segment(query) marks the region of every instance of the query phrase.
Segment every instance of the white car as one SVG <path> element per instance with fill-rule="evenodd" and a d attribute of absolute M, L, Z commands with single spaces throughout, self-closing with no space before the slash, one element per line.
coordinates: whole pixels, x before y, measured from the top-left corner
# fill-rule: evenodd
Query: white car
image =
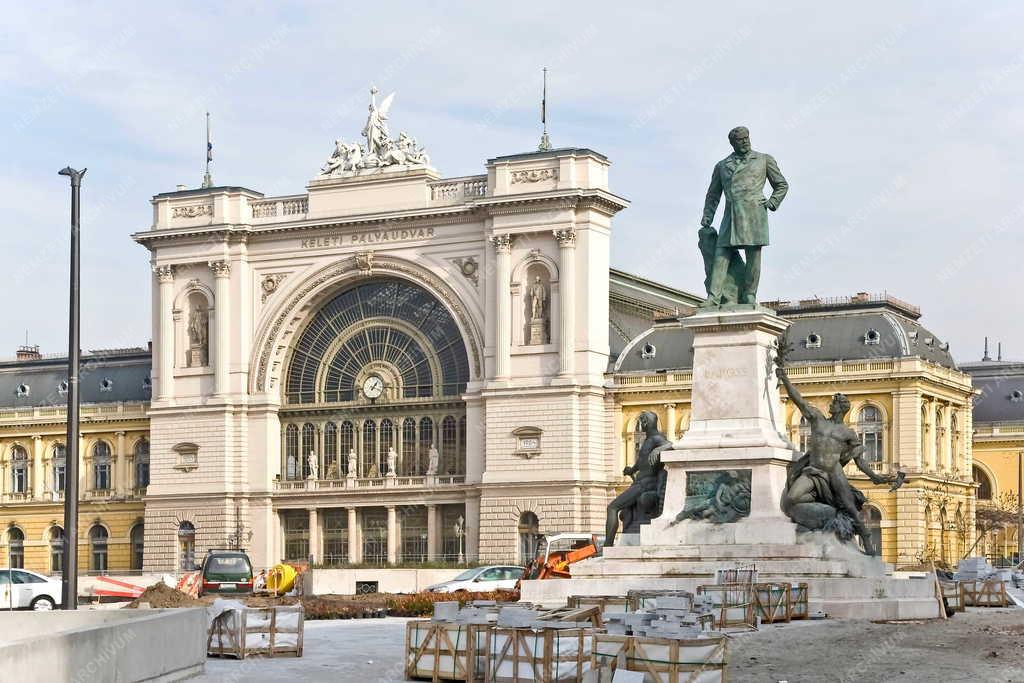
<path fill-rule="evenodd" d="M 523 575 L 523 568 L 516 566 L 485 566 L 467 570 L 450 580 L 427 587 L 427 591 L 441 593 L 470 592 L 486 592 L 498 590 L 514 590 L 517 582 Z"/>
<path fill-rule="evenodd" d="M 55 609 L 62 601 L 62 583 L 60 579 L 56 579 L 23 569 L 0 569 L 0 609 L 17 609 L 28 608 L 39 611 L 47 611 Z"/>

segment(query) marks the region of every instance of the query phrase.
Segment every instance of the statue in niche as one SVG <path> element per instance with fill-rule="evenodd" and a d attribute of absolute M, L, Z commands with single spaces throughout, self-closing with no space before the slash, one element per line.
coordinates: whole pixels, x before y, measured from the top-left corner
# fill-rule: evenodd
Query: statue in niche
<path fill-rule="evenodd" d="M 535 276 L 534 281 L 529 288 L 530 309 L 529 334 L 529 345 L 545 344 L 549 341 L 548 332 L 547 317 L 545 313 L 548 296 L 548 291 L 540 276 Z"/>
<path fill-rule="evenodd" d="M 307 461 L 308 473 L 307 478 L 310 479 L 315 480 L 319 478 L 319 469 L 317 455 L 311 451 L 307 455 Z"/>
<path fill-rule="evenodd" d="M 353 478 L 357 477 L 358 463 L 356 451 L 354 449 L 350 449 L 347 457 L 348 465 L 348 470 L 347 475 L 349 478 Z"/>
<path fill-rule="evenodd" d="M 874 547 L 871 536 L 860 515 L 865 499 L 864 494 L 853 486 L 845 475 L 844 466 L 851 461 L 875 484 L 889 483 L 893 492 L 902 485 L 906 474 L 881 475 L 874 472 L 863 457 L 863 446 L 859 435 L 844 422 L 850 407 L 850 400 L 839 392 L 831 398 L 828 417 L 805 400 L 790 380 L 781 364 L 775 372 L 786 388 L 789 397 L 807 420 L 809 428 L 808 451 L 790 464 L 781 504 L 782 511 L 798 525 L 799 530 L 833 532 L 840 541 L 849 542 L 856 536 L 860 538 L 866 555 L 879 555 L 879 549 Z"/>
<path fill-rule="evenodd" d="M 432 444 L 428 452 L 428 465 L 426 474 L 429 476 L 435 476 L 438 474 L 439 458 L 439 454 L 435 446 Z"/>
<path fill-rule="evenodd" d="M 208 311 L 201 304 L 193 302 L 190 309 L 188 328 L 189 343 L 188 362 L 188 367 L 202 367 L 207 365 L 208 353 Z"/>
<path fill-rule="evenodd" d="M 397 454 L 394 447 L 389 447 L 387 454 L 387 465 L 388 469 L 387 476 L 393 477 L 397 475 Z"/>
<path fill-rule="evenodd" d="M 671 443 L 658 429 L 657 414 L 644 410 L 639 417 L 639 425 L 645 434 L 645 438 L 637 453 L 635 465 L 624 467 L 623 475 L 633 477 L 633 483 L 608 505 L 606 525 L 606 547 L 612 547 L 619 529 L 620 515 L 624 533 L 637 533 L 641 525 L 660 515 L 664 501 L 667 473 L 660 459 L 661 452 L 673 448 Z"/>

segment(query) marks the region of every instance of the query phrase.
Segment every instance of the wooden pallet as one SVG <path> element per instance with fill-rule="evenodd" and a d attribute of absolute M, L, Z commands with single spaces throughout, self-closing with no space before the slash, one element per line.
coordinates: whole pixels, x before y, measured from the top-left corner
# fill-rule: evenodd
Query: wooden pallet
<path fill-rule="evenodd" d="M 945 582 L 940 580 L 939 584 L 941 591 L 941 595 L 945 600 L 950 609 L 956 612 L 965 612 L 965 608 L 963 596 L 960 585 L 954 582 Z"/>
<path fill-rule="evenodd" d="M 439 681 L 465 681 L 469 683 L 484 680 L 490 630 L 490 625 L 463 624 L 419 620 L 407 622 L 405 673 L 408 679 L 429 679 L 435 683 Z"/>
<path fill-rule="evenodd" d="M 809 615 L 808 585 L 805 581 L 800 583 L 791 583 L 790 606 L 791 604 L 790 617 L 791 620 L 807 619 Z"/>
<path fill-rule="evenodd" d="M 1006 592 L 1006 582 L 999 580 L 971 580 L 959 582 L 962 605 L 967 606 L 1007 607 L 1013 604 Z"/>
<path fill-rule="evenodd" d="M 491 629 L 488 646 L 486 683 L 581 683 L 591 664 L 591 649 L 595 632 L 593 629 L 540 629 L 495 627 Z"/>
<path fill-rule="evenodd" d="M 752 589 L 752 595 L 754 607 L 754 615 L 761 618 L 762 623 L 770 623 L 789 622 L 792 618 L 791 583 L 755 583 Z"/>
<path fill-rule="evenodd" d="M 698 586 L 698 594 L 711 596 L 717 629 L 738 627 L 757 630 L 757 616 L 754 608 L 753 585 L 744 583 L 734 583 L 730 584 L 715 584 Z"/>
<path fill-rule="evenodd" d="M 645 680 L 654 683 L 724 683 L 728 680 L 726 668 L 728 661 L 727 636 L 720 635 L 697 639 L 674 639 L 598 634 L 594 634 L 591 669 L 597 674 L 592 680 L 609 681 L 616 670 L 621 670 L 644 673 Z"/>
<path fill-rule="evenodd" d="M 271 658 L 283 655 L 302 657 L 304 626 L 304 611 L 301 605 L 269 607 L 251 607 L 226 611 L 213 620 L 208 635 L 207 656 L 244 658 L 252 654 Z M 280 636 L 293 636 L 284 638 Z"/>

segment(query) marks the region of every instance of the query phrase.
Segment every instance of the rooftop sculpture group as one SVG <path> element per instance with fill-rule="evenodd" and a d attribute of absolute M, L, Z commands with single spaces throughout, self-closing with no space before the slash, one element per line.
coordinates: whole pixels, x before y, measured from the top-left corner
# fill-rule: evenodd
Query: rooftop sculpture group
<path fill-rule="evenodd" d="M 398 140 L 392 138 L 387 124 L 389 111 L 395 95 L 393 92 L 383 99 L 378 106 L 376 100 L 377 88 L 371 88 L 370 95 L 369 115 L 361 135 L 366 139 L 365 145 L 358 143 L 348 143 L 341 139 L 335 140 L 335 149 L 320 171 L 320 177 L 337 177 L 367 169 L 380 168 L 395 165 L 430 165 L 429 157 L 423 148 L 419 146 L 416 140 L 404 132 L 400 132 Z"/>

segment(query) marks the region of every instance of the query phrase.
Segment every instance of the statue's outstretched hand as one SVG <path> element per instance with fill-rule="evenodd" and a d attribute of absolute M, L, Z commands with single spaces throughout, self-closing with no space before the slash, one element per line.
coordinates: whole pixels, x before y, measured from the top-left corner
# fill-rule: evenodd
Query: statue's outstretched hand
<path fill-rule="evenodd" d="M 706 228 L 711 226 L 711 219 L 703 218 L 702 218 L 701 222 L 701 226 Z"/>
<path fill-rule="evenodd" d="M 781 379 L 781 378 L 785 378 L 788 376 L 784 367 L 778 366 L 775 371 L 777 377 Z"/>

